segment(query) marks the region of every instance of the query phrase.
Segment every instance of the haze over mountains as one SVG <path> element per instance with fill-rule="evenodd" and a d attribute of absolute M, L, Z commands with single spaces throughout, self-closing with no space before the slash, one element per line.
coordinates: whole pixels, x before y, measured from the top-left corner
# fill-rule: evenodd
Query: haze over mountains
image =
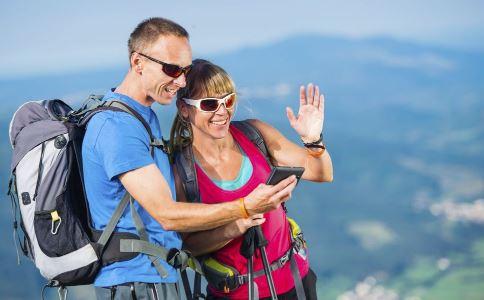
<path fill-rule="evenodd" d="M 312 265 L 319 277 L 320 299 L 353 299 L 362 289 L 354 289 L 359 281 L 367 294 L 385 292 L 388 300 L 409 297 L 416 299 L 482 299 L 484 293 L 484 237 L 483 233 L 484 164 L 484 53 L 458 51 L 383 38 L 353 40 L 307 35 L 299 36 L 260 48 L 248 48 L 208 58 L 226 69 L 233 77 L 239 89 L 240 98 L 236 118 L 259 118 L 270 123 L 298 143 L 298 138 L 289 125 L 285 115 L 285 105 L 297 110 L 299 85 L 313 82 L 320 85 L 326 96 L 326 110 L 324 136 L 333 160 L 335 179 L 331 184 L 301 183 L 288 204 L 290 213 L 301 225 L 309 242 Z M 7 131 L 12 112 L 24 101 L 33 99 L 62 98 L 75 105 L 91 93 L 102 93 L 122 80 L 125 68 L 0 81 L 0 98 L 3 108 L 0 112 L 0 139 L 1 189 L 6 192 L 10 154 Z M 4 196 L 0 225 L 5 241 L 0 247 L 0 255 L 4 268 L 0 282 L 0 294 L 6 299 L 28 299 L 37 297 L 43 281 L 27 259 L 21 267 L 17 267 L 11 233 L 10 205 Z M 163 129 L 167 136 L 174 112 L 174 106 L 167 109 L 155 105 Z M 82 298 L 83 291 L 77 291 L 77 297 Z"/>

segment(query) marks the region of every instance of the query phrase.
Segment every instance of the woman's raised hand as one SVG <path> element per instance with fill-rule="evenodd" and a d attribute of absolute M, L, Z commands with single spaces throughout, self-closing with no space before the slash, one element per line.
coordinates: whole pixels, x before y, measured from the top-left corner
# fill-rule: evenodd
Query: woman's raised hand
<path fill-rule="evenodd" d="M 319 87 L 308 83 L 307 89 L 303 86 L 300 87 L 300 97 L 299 110 L 296 117 L 290 106 L 286 108 L 287 116 L 291 125 L 300 136 L 303 142 L 310 143 L 318 140 L 323 129 L 324 113 L 324 96 L 320 94 Z"/>

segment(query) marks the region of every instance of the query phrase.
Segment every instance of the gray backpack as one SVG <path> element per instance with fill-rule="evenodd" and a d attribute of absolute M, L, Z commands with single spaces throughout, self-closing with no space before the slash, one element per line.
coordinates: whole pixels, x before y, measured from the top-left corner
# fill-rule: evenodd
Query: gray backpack
<path fill-rule="evenodd" d="M 114 262 L 128 260 L 142 253 L 147 254 L 162 277 L 168 275 L 159 262 L 160 257 L 174 267 L 185 268 L 187 264 L 187 254 L 176 249 L 167 249 L 149 243 L 146 232 L 133 205 L 133 198 L 127 193 L 120 202 L 104 231 L 99 231 L 92 228 L 83 182 L 81 148 L 86 125 L 92 116 L 99 111 L 108 110 L 122 111 L 130 114 L 143 123 L 151 139 L 151 154 L 155 147 L 164 147 L 164 142 L 154 139 L 148 124 L 137 112 L 121 102 L 103 102 L 100 97 L 91 96 L 81 109 L 75 111 L 59 99 L 24 103 L 14 114 L 9 129 L 10 141 L 13 149 L 9 187 L 9 192 L 12 202 L 14 221 L 13 225 L 22 253 L 31 258 L 44 277 L 49 280 L 48 286 L 64 286 L 88 284 L 92 283 L 101 267 Z M 129 204 L 138 234 L 114 232 L 115 226 Z M 24 234 L 19 234 L 18 226 Z"/>

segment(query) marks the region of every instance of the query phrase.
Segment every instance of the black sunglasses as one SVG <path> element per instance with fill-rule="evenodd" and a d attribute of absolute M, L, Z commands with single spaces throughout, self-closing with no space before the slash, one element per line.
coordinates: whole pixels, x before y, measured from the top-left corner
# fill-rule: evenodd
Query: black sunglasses
<path fill-rule="evenodd" d="M 177 65 L 171 64 L 166 63 L 149 56 L 139 52 L 136 52 L 140 55 L 152 61 L 161 65 L 162 67 L 163 72 L 167 75 L 174 78 L 177 78 L 183 74 L 187 75 L 190 70 L 192 66 L 192 65 L 187 66 L 185 67 L 181 67 Z"/>

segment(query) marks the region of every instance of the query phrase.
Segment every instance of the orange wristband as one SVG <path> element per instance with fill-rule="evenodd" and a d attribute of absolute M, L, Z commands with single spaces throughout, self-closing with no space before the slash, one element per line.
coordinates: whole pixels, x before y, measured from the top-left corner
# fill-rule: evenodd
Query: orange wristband
<path fill-rule="evenodd" d="M 247 210 L 245 206 L 244 200 L 245 200 L 244 198 L 240 198 L 238 199 L 239 201 L 240 209 L 242 213 L 243 218 L 249 218 L 249 215 Z"/>
<path fill-rule="evenodd" d="M 317 158 L 321 157 L 325 150 L 325 149 L 320 148 L 319 147 L 317 151 L 309 150 L 311 149 L 307 148 L 306 149 L 309 155 L 311 155 L 313 157 Z"/>

